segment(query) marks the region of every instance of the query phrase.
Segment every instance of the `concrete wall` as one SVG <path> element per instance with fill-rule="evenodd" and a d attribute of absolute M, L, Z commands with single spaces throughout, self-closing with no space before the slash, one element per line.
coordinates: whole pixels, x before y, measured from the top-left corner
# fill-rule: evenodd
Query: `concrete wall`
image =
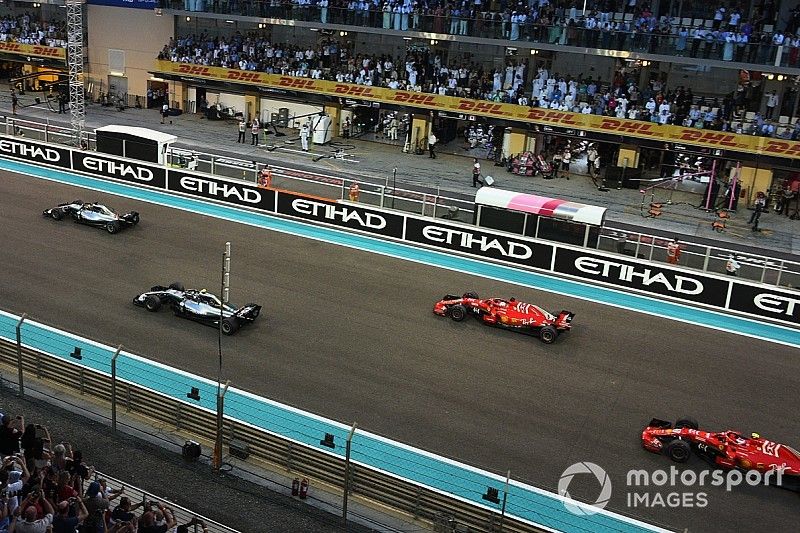
<path fill-rule="evenodd" d="M 153 69 L 157 55 L 173 35 L 173 16 L 156 16 L 153 10 L 148 10 L 88 5 L 84 22 L 88 29 L 88 81 L 107 90 L 109 70 L 109 49 L 125 50 L 125 62 L 124 75 L 128 78 L 127 89 L 129 94 L 145 96 L 147 89 L 147 82 L 150 77 L 148 70 Z"/>

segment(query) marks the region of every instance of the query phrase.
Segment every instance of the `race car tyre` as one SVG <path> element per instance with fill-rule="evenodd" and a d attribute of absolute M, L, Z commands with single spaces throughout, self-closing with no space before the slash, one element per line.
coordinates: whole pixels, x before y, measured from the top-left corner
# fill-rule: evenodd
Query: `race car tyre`
<path fill-rule="evenodd" d="M 140 219 L 138 212 L 137 214 L 134 214 L 131 219 L 133 225 L 137 225 L 139 223 Z"/>
<path fill-rule="evenodd" d="M 64 211 L 60 209 L 53 209 L 50 214 L 53 219 L 58 220 L 62 220 L 64 216 Z"/>
<path fill-rule="evenodd" d="M 118 232 L 119 231 L 119 227 L 117 223 L 115 222 L 111 222 L 107 224 L 106 225 L 106 229 L 110 234 L 114 234 Z"/>
<path fill-rule="evenodd" d="M 233 318 L 230 317 L 223 319 L 221 327 L 222 333 L 226 335 L 231 335 L 237 331 L 238 327 L 238 322 Z"/>
<path fill-rule="evenodd" d="M 470 291 L 463 294 L 463 298 L 465 298 L 478 299 L 479 297 L 477 293 L 472 291 Z"/>
<path fill-rule="evenodd" d="M 696 430 L 699 429 L 699 424 L 694 418 L 686 417 L 677 420 L 674 425 L 674 428 L 678 429 L 679 428 L 687 428 Z"/>
<path fill-rule="evenodd" d="M 675 462 L 682 463 L 687 462 L 691 454 L 691 447 L 689 443 L 680 439 L 675 439 L 668 443 L 665 448 L 665 454 Z"/>
<path fill-rule="evenodd" d="M 253 319 L 258 318 L 258 317 L 260 314 L 260 308 L 256 307 L 255 307 L 252 312 L 251 315 Z M 247 304 L 250 305 L 256 305 L 254 304 Z"/>
<path fill-rule="evenodd" d="M 172 283 L 167 287 L 170 289 L 183 292 L 184 290 L 185 292 L 185 288 L 182 282 L 177 281 Z"/>
<path fill-rule="evenodd" d="M 466 316 L 467 312 L 466 307 L 459 304 L 460 305 L 455 305 L 449 309 L 449 312 L 451 319 L 457 322 L 463 321 Z"/>
<path fill-rule="evenodd" d="M 542 327 L 539 333 L 539 337 L 542 342 L 546 344 L 552 344 L 556 339 L 558 335 L 557 330 L 552 326 L 548 325 L 543 327 Z"/>
<path fill-rule="evenodd" d="M 159 310 L 161 306 L 161 301 L 158 297 L 153 295 L 150 295 L 145 298 L 144 304 L 145 308 L 149 311 L 154 312 Z"/>

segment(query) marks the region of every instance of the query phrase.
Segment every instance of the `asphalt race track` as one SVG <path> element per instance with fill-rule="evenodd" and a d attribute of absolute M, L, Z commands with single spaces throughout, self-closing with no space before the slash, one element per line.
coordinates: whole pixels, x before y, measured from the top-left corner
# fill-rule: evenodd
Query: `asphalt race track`
<path fill-rule="evenodd" d="M 218 292 L 223 242 L 232 241 L 232 299 L 240 304 L 252 301 L 265 305 L 260 319 L 224 341 L 225 377 L 237 387 L 347 423 L 357 421 L 360 428 L 500 473 L 511 469 L 512 477 L 554 490 L 563 469 L 578 461 L 592 461 L 607 470 L 614 484 L 611 509 L 675 529 L 694 531 L 797 531 L 800 495 L 771 487 L 739 487 L 728 493 L 721 487 L 627 488 L 625 480 L 628 469 L 670 469 L 669 459 L 645 452 L 639 445 L 639 431 L 651 417 L 670 419 L 693 414 L 706 429 L 756 431 L 770 439 L 800 447 L 797 422 L 800 409 L 800 353 L 792 348 L 445 270 L 4 172 L 0 177 L 0 308 L 50 324 L 212 378 L 216 377 L 216 330 L 163 313 L 153 314 L 131 304 L 132 297 L 153 285 L 180 280 L 189 286 Z M 431 305 L 446 293 L 470 290 L 486 296 L 514 296 L 554 311 L 564 308 L 575 312 L 574 330 L 549 347 L 530 337 L 484 327 L 474 320 L 458 323 L 432 315 Z M 99 229 L 41 217 L 42 210 L 75 198 L 106 202 L 120 211 L 134 209 L 142 214 L 140 226 L 113 236 Z M 709 504 L 702 508 L 628 508 L 628 492 L 705 492 Z M 594 479 L 576 478 L 569 488 L 572 495 L 594 501 L 600 489 Z M 695 458 L 688 466 L 698 471 L 706 466 Z"/>

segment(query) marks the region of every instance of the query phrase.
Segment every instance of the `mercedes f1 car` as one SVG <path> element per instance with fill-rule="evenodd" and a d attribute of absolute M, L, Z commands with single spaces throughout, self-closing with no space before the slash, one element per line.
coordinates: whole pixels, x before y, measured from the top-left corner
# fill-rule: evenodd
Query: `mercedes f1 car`
<path fill-rule="evenodd" d="M 140 219 L 138 212 L 132 211 L 122 214 L 118 214 L 112 209 L 100 203 L 85 203 L 80 200 L 75 200 L 68 203 L 63 203 L 53 208 L 44 211 L 43 216 L 51 217 L 56 220 L 60 220 L 68 216 L 72 218 L 75 222 L 103 228 L 113 235 L 124 228 L 137 225 Z"/>
<path fill-rule="evenodd" d="M 220 316 L 222 316 L 221 332 L 226 335 L 232 335 L 243 325 L 251 323 L 259 316 L 262 306 L 251 303 L 239 308 L 222 302 L 214 295 L 203 290 L 185 289 L 182 283 L 176 282 L 167 287 L 161 286 L 152 287 L 150 291 L 141 294 L 132 299 L 135 305 L 145 307 L 148 311 L 156 312 L 164 305 L 170 305 L 175 315 L 202 323 L 211 326 L 220 327 Z"/>
<path fill-rule="evenodd" d="M 462 321 L 469 314 L 478 317 L 484 324 L 499 327 L 537 336 L 546 344 L 552 344 L 560 334 L 569 330 L 574 314 L 568 311 L 562 311 L 556 315 L 550 313 L 535 305 L 518 301 L 513 298 L 509 300 L 498 298 L 480 299 L 475 292 L 466 292 L 463 296 L 447 295 L 434 306 L 433 313 L 442 316 L 448 316 L 455 321 Z"/>
<path fill-rule="evenodd" d="M 694 453 L 711 464 L 725 470 L 757 471 L 763 473 L 777 470 L 781 471 L 780 486 L 800 492 L 800 452 L 787 445 L 768 440 L 755 433 L 747 437 L 736 431 L 711 432 L 700 430 L 697 422 L 690 418 L 684 418 L 676 421 L 674 425 L 668 421 L 653 419 L 644 429 L 641 436 L 643 448 L 654 453 L 663 453 L 676 462 L 683 463 Z"/>

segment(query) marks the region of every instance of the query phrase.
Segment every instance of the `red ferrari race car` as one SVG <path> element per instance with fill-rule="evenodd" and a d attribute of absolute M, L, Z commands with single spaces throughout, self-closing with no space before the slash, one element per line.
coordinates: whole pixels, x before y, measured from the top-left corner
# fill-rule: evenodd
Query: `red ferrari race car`
<path fill-rule="evenodd" d="M 484 324 L 503 328 L 538 336 L 542 342 L 549 344 L 553 343 L 560 333 L 567 331 L 571 328 L 571 324 L 574 314 L 568 311 L 562 311 L 556 316 L 535 305 L 518 301 L 513 298 L 509 300 L 498 298 L 480 299 L 475 292 L 467 292 L 463 296 L 447 295 L 434 306 L 433 313 L 442 316 L 448 316 L 455 321 L 462 321 L 469 313 L 477 316 Z"/>
<path fill-rule="evenodd" d="M 656 419 L 652 419 L 642 433 L 642 445 L 646 450 L 656 453 L 663 453 L 675 461 L 681 463 L 686 462 L 693 452 L 716 467 L 727 470 L 756 471 L 763 473 L 777 470 L 781 470 L 780 485 L 791 490 L 800 491 L 800 453 L 789 446 L 768 440 L 753 432 L 749 438 L 735 431 L 710 432 L 699 430 L 697 422 L 690 418 L 676 420 L 674 425 L 667 421 Z"/>

